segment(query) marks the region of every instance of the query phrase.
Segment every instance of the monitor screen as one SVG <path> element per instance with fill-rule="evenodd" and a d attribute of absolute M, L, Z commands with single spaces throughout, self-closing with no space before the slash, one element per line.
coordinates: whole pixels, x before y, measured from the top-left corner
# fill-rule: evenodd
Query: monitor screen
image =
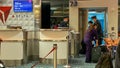
<path fill-rule="evenodd" d="M 33 5 L 32 0 L 14 0 L 13 3 L 13 11 L 16 12 L 32 12 L 33 10 Z"/>

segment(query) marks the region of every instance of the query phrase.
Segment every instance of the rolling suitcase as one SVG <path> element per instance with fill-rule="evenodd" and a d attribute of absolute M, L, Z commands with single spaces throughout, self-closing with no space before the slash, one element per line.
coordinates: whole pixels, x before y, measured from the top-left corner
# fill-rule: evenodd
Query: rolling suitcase
<path fill-rule="evenodd" d="M 93 46 L 92 51 L 91 61 L 94 63 L 98 62 L 99 59 L 101 55 L 101 48 L 99 47 L 94 47 Z"/>

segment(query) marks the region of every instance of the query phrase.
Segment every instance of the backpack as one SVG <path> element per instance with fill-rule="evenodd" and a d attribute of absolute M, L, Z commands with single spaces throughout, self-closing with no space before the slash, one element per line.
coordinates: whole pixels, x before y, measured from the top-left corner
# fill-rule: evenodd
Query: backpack
<path fill-rule="evenodd" d="M 0 60 L 0 68 L 5 68 L 5 67 L 4 63 Z"/>
<path fill-rule="evenodd" d="M 116 51 L 115 62 L 115 68 L 120 68 L 120 42 L 119 44 Z"/>
<path fill-rule="evenodd" d="M 106 52 L 102 54 L 98 61 L 97 66 L 96 64 L 95 68 L 113 68 L 112 59 L 111 58 L 111 54 L 108 52 Z"/>

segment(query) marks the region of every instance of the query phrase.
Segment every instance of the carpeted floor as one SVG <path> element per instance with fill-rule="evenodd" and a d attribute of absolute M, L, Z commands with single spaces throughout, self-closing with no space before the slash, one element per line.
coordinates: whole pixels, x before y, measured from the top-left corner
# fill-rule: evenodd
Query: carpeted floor
<path fill-rule="evenodd" d="M 83 62 L 85 61 L 85 56 L 83 55 L 78 58 L 70 58 L 69 60 L 69 64 L 71 67 L 72 68 L 95 68 L 96 63 L 87 63 Z M 5 68 L 31 68 L 32 65 L 36 62 L 38 61 L 33 61 L 33 62 L 20 66 L 8 67 Z M 40 64 L 38 65 L 37 65 L 33 68 L 54 68 L 53 65 L 45 64 Z M 57 65 L 57 68 L 65 68 L 65 65 Z"/>

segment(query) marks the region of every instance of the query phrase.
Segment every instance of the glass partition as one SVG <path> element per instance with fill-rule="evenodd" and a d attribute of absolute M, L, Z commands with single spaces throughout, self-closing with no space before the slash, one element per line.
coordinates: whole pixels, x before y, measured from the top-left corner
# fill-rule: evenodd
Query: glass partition
<path fill-rule="evenodd" d="M 64 19 L 69 18 L 68 15 L 69 17 L 69 0 L 56 0 L 58 1 L 54 0 L 42 0 L 42 10 L 41 8 L 42 14 L 42 18 L 41 16 L 42 19 L 41 24 L 41 28 L 44 29 L 58 29 L 60 26 L 61 21 L 63 23 L 64 23 Z"/>

